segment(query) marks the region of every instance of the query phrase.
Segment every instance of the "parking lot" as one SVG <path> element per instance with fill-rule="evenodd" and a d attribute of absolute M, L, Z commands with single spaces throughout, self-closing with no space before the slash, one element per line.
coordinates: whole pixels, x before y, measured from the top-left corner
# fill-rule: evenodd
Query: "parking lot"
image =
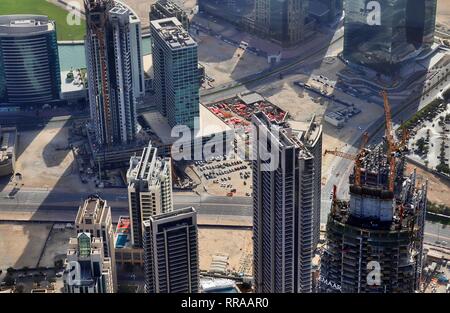
<path fill-rule="evenodd" d="M 201 179 L 203 185 L 208 193 L 216 195 L 239 196 L 251 196 L 251 168 L 248 162 L 232 157 L 216 157 L 207 161 L 196 161 L 194 168 L 197 174 Z"/>
<path fill-rule="evenodd" d="M 449 142 L 450 136 L 450 105 L 447 104 L 425 118 L 412 130 L 409 143 L 409 147 L 411 152 L 411 158 L 426 165 L 430 168 L 435 169 L 441 162 L 449 166 L 450 150 Z"/>

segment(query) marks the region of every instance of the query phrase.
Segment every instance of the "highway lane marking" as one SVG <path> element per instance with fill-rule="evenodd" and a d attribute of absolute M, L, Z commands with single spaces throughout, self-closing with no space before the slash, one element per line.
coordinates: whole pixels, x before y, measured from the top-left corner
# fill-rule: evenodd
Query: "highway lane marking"
<path fill-rule="evenodd" d="M 428 233 L 424 233 L 424 235 L 437 238 L 440 239 L 445 239 L 450 241 L 450 237 L 448 237 L 440 235 Z"/>

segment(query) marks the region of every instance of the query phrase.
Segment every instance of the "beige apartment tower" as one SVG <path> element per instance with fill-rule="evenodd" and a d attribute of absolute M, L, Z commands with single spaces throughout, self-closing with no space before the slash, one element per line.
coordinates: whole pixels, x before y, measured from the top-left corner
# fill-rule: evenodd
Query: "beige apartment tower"
<path fill-rule="evenodd" d="M 77 235 L 77 238 L 70 238 L 69 244 L 67 252 L 66 267 L 64 278 L 64 293 L 113 293 L 117 290 L 117 286 L 113 278 L 113 265 L 110 257 L 104 256 L 103 242 L 102 238 L 94 237 L 89 232 L 82 232 Z"/>
<path fill-rule="evenodd" d="M 128 191 L 129 206 L 131 223 L 131 237 L 133 246 L 138 247 L 142 247 L 142 222 L 146 221 L 152 216 L 169 212 L 173 210 L 172 187 L 172 179 L 171 162 L 170 158 L 159 158 L 157 148 L 153 147 L 151 143 L 147 146 L 140 157 L 135 156 L 130 159 L 130 166 L 127 173 Z"/>
<path fill-rule="evenodd" d="M 77 233 L 89 233 L 94 237 L 102 238 L 103 250 L 104 256 L 110 258 L 112 266 L 111 267 L 115 287 L 117 284 L 114 244 L 114 233 L 112 224 L 111 207 L 107 205 L 107 201 L 102 199 L 97 195 L 90 195 L 79 208 L 76 218 L 75 224 Z"/>

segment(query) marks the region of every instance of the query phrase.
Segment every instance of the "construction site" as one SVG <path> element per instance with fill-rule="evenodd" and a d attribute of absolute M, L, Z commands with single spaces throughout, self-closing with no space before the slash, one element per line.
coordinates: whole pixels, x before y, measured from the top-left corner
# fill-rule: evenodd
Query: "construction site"
<path fill-rule="evenodd" d="M 246 135 L 249 132 L 251 123 L 251 118 L 254 113 L 260 111 L 266 114 L 272 123 L 282 124 L 288 116 L 288 112 L 284 111 L 257 93 L 253 92 L 250 92 L 245 94 L 241 94 L 235 97 L 221 101 L 205 105 L 209 110 L 227 125 L 234 129 L 243 127 Z"/>
<path fill-rule="evenodd" d="M 398 141 L 393 130 L 390 107 L 386 93 L 382 91 L 386 120 L 385 141 L 373 148 L 367 147 L 368 135 L 364 136 L 360 151 L 355 156 L 338 151 L 326 151 L 325 153 L 355 161 L 353 173 L 349 176 L 350 190 L 349 200 L 337 199 L 337 186 L 334 186 L 331 211 L 328 217 L 326 229 L 326 241 L 321 259 L 320 274 L 318 287 L 320 292 L 365 293 L 386 293 L 415 292 L 419 289 L 423 264 L 423 244 L 424 228 L 427 200 L 427 183 L 418 181 L 415 169 L 410 175 L 405 175 L 405 150 L 407 135 Z"/>

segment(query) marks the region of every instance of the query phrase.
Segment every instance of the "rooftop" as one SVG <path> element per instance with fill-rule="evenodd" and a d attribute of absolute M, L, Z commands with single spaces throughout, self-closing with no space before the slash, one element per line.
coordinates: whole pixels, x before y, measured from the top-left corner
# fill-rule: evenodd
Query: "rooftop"
<path fill-rule="evenodd" d="M 0 164 L 13 158 L 13 157 L 15 150 L 16 140 L 17 136 L 17 132 L 16 128 L 12 127 L 3 127 L 3 129 L 0 125 Z"/>
<path fill-rule="evenodd" d="M 235 281 L 229 279 L 210 277 L 203 277 L 201 278 L 200 279 L 200 283 L 201 289 L 203 293 L 239 293 L 239 290 L 236 285 Z"/>
<path fill-rule="evenodd" d="M 49 20 L 47 16 L 39 15 L 7 15 L 3 16 L 0 16 L 0 36 L 15 36 L 20 35 L 27 36 L 35 34 L 42 33 L 55 30 L 55 24 L 53 20 Z"/>
<path fill-rule="evenodd" d="M 300 148 L 299 157 L 306 158 L 312 158 L 313 156 L 309 150 L 309 147 L 313 145 L 320 138 L 321 130 L 321 126 L 315 123 L 314 117 L 306 129 L 300 130 L 293 129 L 288 123 L 274 123 L 271 118 L 269 118 L 267 114 L 261 111 L 259 111 L 253 114 L 256 121 L 257 120 L 267 128 L 272 135 L 272 139 L 278 141 L 279 145 L 287 148 L 292 147 Z M 278 137 L 273 133 L 277 130 L 281 135 Z"/>
<path fill-rule="evenodd" d="M 102 217 L 105 217 L 104 210 L 108 210 L 109 208 L 107 205 L 106 200 L 102 199 L 96 195 L 92 195 L 85 199 L 83 203 L 80 207 L 77 215 L 76 222 L 78 224 L 84 223 L 88 223 L 85 219 L 90 219 L 91 221 L 89 223 L 101 223 Z"/>
<path fill-rule="evenodd" d="M 132 184 L 136 183 L 136 181 L 140 181 L 144 182 L 150 186 L 147 187 L 153 186 L 160 185 L 161 181 L 161 175 L 168 171 L 168 166 L 170 166 L 170 159 L 166 158 L 162 159 L 157 156 L 158 149 L 151 144 L 151 141 L 148 146 L 149 147 L 144 148 L 143 152 L 141 156 L 135 156 L 131 157 L 129 170 L 127 172 L 127 180 Z"/>
<path fill-rule="evenodd" d="M 189 215 L 194 213 L 195 215 L 196 211 L 193 207 L 185 207 L 187 208 L 175 209 L 173 211 L 157 215 L 151 216 L 150 219 L 152 221 L 157 221 L 164 220 L 164 219 L 177 217 L 181 215 Z M 144 223 L 149 223 L 148 219 L 147 221 L 143 222 Z"/>
<path fill-rule="evenodd" d="M 156 137 L 155 139 L 165 145 L 171 145 L 180 138 L 178 137 L 172 137 L 171 134 L 172 130 L 166 118 L 156 111 L 143 113 L 142 117 L 151 129 L 151 131 Z M 197 138 L 210 136 L 219 133 L 227 132 L 233 130 L 230 126 L 226 124 L 211 112 L 209 109 L 202 105 L 201 104 L 199 112 L 200 114 L 200 120 L 199 130 L 193 135 Z"/>
<path fill-rule="evenodd" d="M 178 49 L 187 47 L 196 46 L 196 42 L 192 39 L 188 32 L 184 29 L 182 25 L 177 18 L 171 17 L 173 18 L 168 18 L 151 21 L 151 26 L 166 43 L 171 49 Z"/>
<path fill-rule="evenodd" d="M 116 229 L 115 236 L 114 245 L 116 249 L 126 248 L 127 247 L 131 247 L 131 236 L 130 238 L 131 231 L 130 218 L 127 216 L 120 216 L 118 222 Z"/>
<path fill-rule="evenodd" d="M 247 134 L 250 130 L 252 115 L 258 112 L 263 112 L 270 121 L 271 123 L 284 124 L 288 113 L 284 111 L 257 93 L 251 92 L 245 94 L 241 94 L 237 96 L 216 102 L 205 104 L 209 111 L 222 121 L 226 125 L 233 129 L 239 128 L 244 129 Z"/>
<path fill-rule="evenodd" d="M 85 83 L 85 74 L 84 70 L 80 70 L 79 69 L 75 70 L 67 71 L 62 71 L 61 74 L 61 93 L 80 91 L 86 90 Z"/>

